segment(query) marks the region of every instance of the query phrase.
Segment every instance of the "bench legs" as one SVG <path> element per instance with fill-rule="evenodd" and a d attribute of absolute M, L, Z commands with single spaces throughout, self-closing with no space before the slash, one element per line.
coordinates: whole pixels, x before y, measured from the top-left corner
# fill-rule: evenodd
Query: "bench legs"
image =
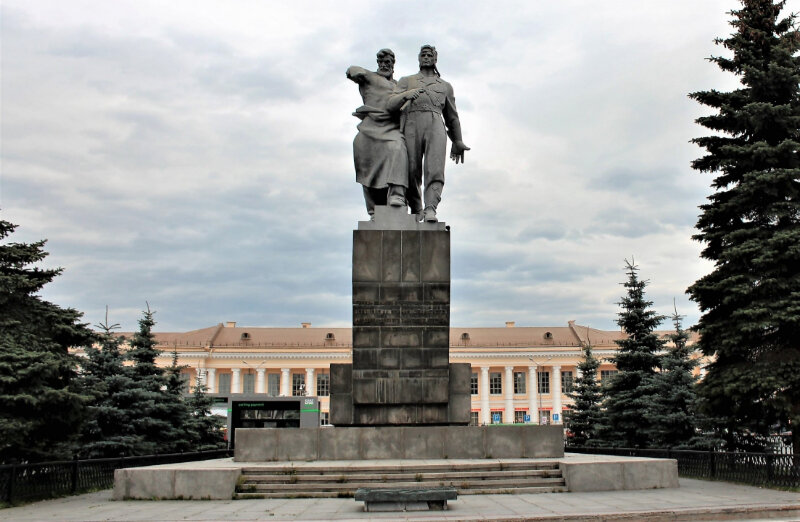
<path fill-rule="evenodd" d="M 447 510 L 447 500 L 435 500 L 431 501 L 364 501 L 364 510 L 368 512 L 412 511 L 423 511 L 427 510 L 438 511 Z"/>

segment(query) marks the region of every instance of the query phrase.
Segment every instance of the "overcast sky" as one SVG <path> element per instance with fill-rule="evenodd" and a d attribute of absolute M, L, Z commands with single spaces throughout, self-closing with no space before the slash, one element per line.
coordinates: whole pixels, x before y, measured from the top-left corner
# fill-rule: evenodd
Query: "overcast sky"
<path fill-rule="evenodd" d="M 710 192 L 711 175 L 693 172 L 689 163 L 703 152 L 688 141 L 706 133 L 693 120 L 707 111 L 686 96 L 694 90 L 735 88 L 736 81 L 705 60 L 712 54 L 726 54 L 712 39 L 732 33 L 727 12 L 739 5 L 733 0 L 454 2 L 79 1 L 2 0 L 2 154 L 0 200 L 3 218 L 19 225 L 13 241 L 48 239 L 46 265 L 66 269 L 42 294 L 52 302 L 81 310 L 90 324 L 101 322 L 107 304 L 111 321 L 133 330 L 147 300 L 155 311 L 159 331 L 190 330 L 232 320 L 248 326 L 349 326 L 352 230 L 367 217 L 351 158 L 357 121 L 350 113 L 362 103 L 356 85 L 344 77 L 349 64 L 375 68 L 375 51 L 388 46 L 397 54 L 395 77 L 416 73 L 419 46 L 429 42 L 438 48 L 440 73 L 454 88 L 468 151 L 465 165 L 448 164 L 440 218 L 452 227 L 452 326 L 502 326 L 506 320 L 521 326 L 560 326 L 572 319 L 595 328 L 615 329 L 625 260 L 634 256 L 657 312 L 671 314 L 673 297 L 688 326 L 700 315 L 684 290 L 712 266 L 699 258 L 701 245 L 691 240 L 700 205 Z M 786 12 L 800 10 L 800 0 L 790 0 Z"/>

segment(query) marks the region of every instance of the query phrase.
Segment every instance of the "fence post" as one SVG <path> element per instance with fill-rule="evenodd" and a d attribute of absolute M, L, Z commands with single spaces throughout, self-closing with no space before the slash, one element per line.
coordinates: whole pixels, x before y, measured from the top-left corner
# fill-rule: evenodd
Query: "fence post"
<path fill-rule="evenodd" d="M 716 478 L 716 472 L 715 453 L 713 449 L 709 450 L 709 468 L 710 478 Z"/>
<path fill-rule="evenodd" d="M 774 477 L 774 455 L 770 453 L 766 455 L 767 479 L 768 485 L 773 483 Z"/>
<path fill-rule="evenodd" d="M 14 488 L 17 469 L 17 465 L 12 463 L 10 470 L 10 474 L 8 482 L 7 493 L 7 499 L 9 503 L 13 503 Z"/>
<path fill-rule="evenodd" d="M 74 494 L 76 493 L 78 486 L 78 456 L 74 455 L 72 464 L 71 469 L 71 493 Z"/>

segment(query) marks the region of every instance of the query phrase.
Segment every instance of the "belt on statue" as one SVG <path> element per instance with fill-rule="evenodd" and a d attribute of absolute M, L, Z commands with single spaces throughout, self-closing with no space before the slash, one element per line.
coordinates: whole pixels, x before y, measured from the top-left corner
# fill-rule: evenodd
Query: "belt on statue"
<path fill-rule="evenodd" d="M 408 108 L 407 112 L 433 112 L 440 115 L 442 114 L 442 109 L 438 107 L 428 104 L 413 104 Z"/>

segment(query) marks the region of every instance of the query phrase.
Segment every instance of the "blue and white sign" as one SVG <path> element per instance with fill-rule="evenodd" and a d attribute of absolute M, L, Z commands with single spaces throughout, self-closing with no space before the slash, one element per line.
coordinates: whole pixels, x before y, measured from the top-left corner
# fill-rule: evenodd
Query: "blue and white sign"
<path fill-rule="evenodd" d="M 501 413 L 492 413 L 492 422 L 495 423 L 500 423 L 501 421 Z"/>
<path fill-rule="evenodd" d="M 531 420 L 531 416 L 527 414 L 525 415 L 524 416 L 524 422 L 530 422 Z"/>
<path fill-rule="evenodd" d="M 560 417 L 561 416 L 557 413 L 554 413 L 552 416 L 553 423 L 554 422 L 558 422 Z"/>

